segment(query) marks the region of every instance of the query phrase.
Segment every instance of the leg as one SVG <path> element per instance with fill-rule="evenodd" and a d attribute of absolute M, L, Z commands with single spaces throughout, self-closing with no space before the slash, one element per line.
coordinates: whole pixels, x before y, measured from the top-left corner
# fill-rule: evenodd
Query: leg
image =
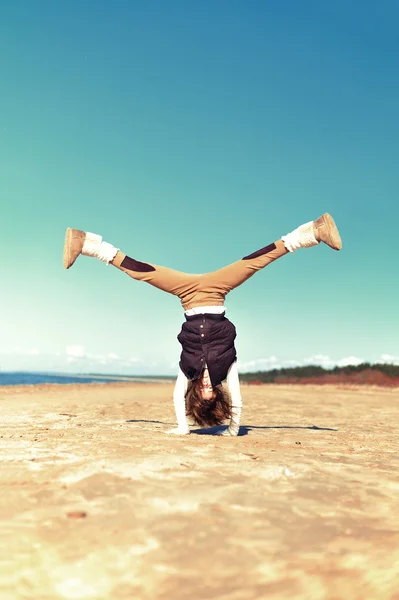
<path fill-rule="evenodd" d="M 200 291 L 211 296 L 216 293 L 221 300 L 230 291 L 240 285 L 258 271 L 277 259 L 300 248 L 310 247 L 323 242 L 335 250 L 340 250 L 342 246 L 340 235 L 333 219 L 329 214 L 325 213 L 316 221 L 305 223 L 279 240 L 253 253 L 234 263 L 216 271 L 202 276 Z"/>
<path fill-rule="evenodd" d="M 192 275 L 148 263 L 143 263 L 125 255 L 112 245 L 102 241 L 102 237 L 96 234 L 68 228 L 66 234 L 64 249 L 64 267 L 68 269 L 72 266 L 79 255 L 91 256 L 116 267 L 134 279 L 144 281 L 162 290 L 177 296 L 183 301 L 185 297 L 194 295 L 200 275 Z"/>
<path fill-rule="evenodd" d="M 257 272 L 284 255 L 289 254 L 282 240 L 279 240 L 274 243 L 259 250 L 247 256 L 240 260 L 218 270 L 204 275 L 201 284 L 208 286 L 216 287 L 219 292 L 225 295 L 233 289 L 239 286 Z"/>
<path fill-rule="evenodd" d="M 145 281 L 158 288 L 179 297 L 185 310 L 199 306 L 223 305 L 226 294 L 233 289 L 240 285 L 255 273 L 277 259 L 300 248 L 313 246 L 323 242 L 335 250 L 340 250 L 342 246 L 340 235 L 332 217 L 326 213 L 315 221 L 304 224 L 274 243 L 240 260 L 217 271 L 201 275 L 191 275 L 147 263 L 142 263 L 123 254 L 110 244 L 103 242 L 101 236 L 69 228 L 67 229 L 64 250 L 64 268 L 70 268 L 80 254 L 96 257 L 105 262 L 112 264 L 135 279 Z"/>
<path fill-rule="evenodd" d="M 195 289 L 199 276 L 189 274 L 153 264 L 140 262 L 118 251 L 115 257 L 110 263 L 134 279 L 147 282 L 157 288 L 182 298 Z"/>

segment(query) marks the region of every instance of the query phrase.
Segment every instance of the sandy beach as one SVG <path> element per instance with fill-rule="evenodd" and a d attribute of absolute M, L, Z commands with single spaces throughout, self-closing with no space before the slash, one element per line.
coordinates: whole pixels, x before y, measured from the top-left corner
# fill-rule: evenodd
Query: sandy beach
<path fill-rule="evenodd" d="M 170 384 L 145 384 L 119 383 L 65 386 L 1 387 L 1 542 L 5 559 L 1 564 L 0 600 L 27 600 L 89 599 L 236 600 L 280 599 L 333 600 L 399 600 L 399 455 L 398 451 L 399 391 L 375 387 L 293 386 L 243 386 L 244 408 L 241 435 L 236 438 L 213 436 L 193 425 L 190 436 L 179 437 L 164 434 L 175 424 Z"/>

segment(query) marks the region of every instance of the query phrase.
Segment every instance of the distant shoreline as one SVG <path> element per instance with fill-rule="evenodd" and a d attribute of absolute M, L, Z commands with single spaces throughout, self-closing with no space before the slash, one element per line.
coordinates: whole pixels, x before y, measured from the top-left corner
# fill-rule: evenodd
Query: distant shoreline
<path fill-rule="evenodd" d="M 31 386 L 49 384 L 64 385 L 83 384 L 100 383 L 104 384 L 122 382 L 120 383 L 161 384 L 170 383 L 174 381 L 174 377 L 154 376 L 137 376 L 90 374 L 71 374 L 59 373 L 29 372 L 16 371 L 14 372 L 0 372 L 0 387 L 25 386 Z"/>
<path fill-rule="evenodd" d="M 244 384 L 252 385 L 267 384 L 296 384 L 305 385 L 309 384 L 322 385 L 332 384 L 365 385 L 375 385 L 383 387 L 399 387 L 399 365 L 363 363 L 359 365 L 351 365 L 327 369 L 323 367 L 312 365 L 288 368 L 284 368 L 240 374 L 240 381 Z M 0 387 L 9 386 L 30 386 L 48 384 L 69 385 L 73 384 L 110 383 L 166 384 L 175 382 L 175 376 L 157 375 L 126 375 L 91 373 L 68 373 L 34 372 L 22 371 L 0 372 Z"/>

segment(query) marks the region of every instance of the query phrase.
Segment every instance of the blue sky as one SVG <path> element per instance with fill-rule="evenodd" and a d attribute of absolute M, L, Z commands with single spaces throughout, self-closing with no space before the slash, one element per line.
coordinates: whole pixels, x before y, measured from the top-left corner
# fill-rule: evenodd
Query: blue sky
<path fill-rule="evenodd" d="M 0 9 L 0 121 L 1 279 L 0 368 L 171 374 L 176 372 L 180 348 L 176 338 L 184 315 L 178 300 L 90 258 L 81 258 L 69 272 L 62 268 L 62 246 L 66 226 L 97 232 L 132 257 L 195 273 L 210 271 L 236 260 L 328 210 L 340 226 L 344 247 L 339 254 L 324 246 L 300 251 L 268 267 L 226 298 L 227 314 L 238 329 L 237 348 L 242 370 L 311 362 L 329 365 L 362 360 L 399 362 L 399 283 L 397 257 L 399 158 L 399 39 L 397 35 L 398 2 L 238 1 L 211 0 L 193 1 L 12 1 L 2 2 Z"/>

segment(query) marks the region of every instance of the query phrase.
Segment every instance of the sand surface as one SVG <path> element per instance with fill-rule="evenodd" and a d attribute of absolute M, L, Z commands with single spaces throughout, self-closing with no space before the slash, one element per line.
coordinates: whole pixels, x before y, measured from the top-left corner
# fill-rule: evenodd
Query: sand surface
<path fill-rule="evenodd" d="M 171 384 L 146 385 L 121 383 L 104 385 L 40 386 L 33 388 L 0 388 L 1 529 L 0 600 L 118 599 L 207 600 L 303 599 L 309 600 L 376 599 L 399 600 L 399 458 L 398 447 L 399 391 L 364 387 L 355 388 L 306 386 L 243 386 L 244 405 L 242 434 L 236 438 L 218 437 L 193 427 L 191 436 L 178 437 L 164 434 L 174 423 Z"/>

